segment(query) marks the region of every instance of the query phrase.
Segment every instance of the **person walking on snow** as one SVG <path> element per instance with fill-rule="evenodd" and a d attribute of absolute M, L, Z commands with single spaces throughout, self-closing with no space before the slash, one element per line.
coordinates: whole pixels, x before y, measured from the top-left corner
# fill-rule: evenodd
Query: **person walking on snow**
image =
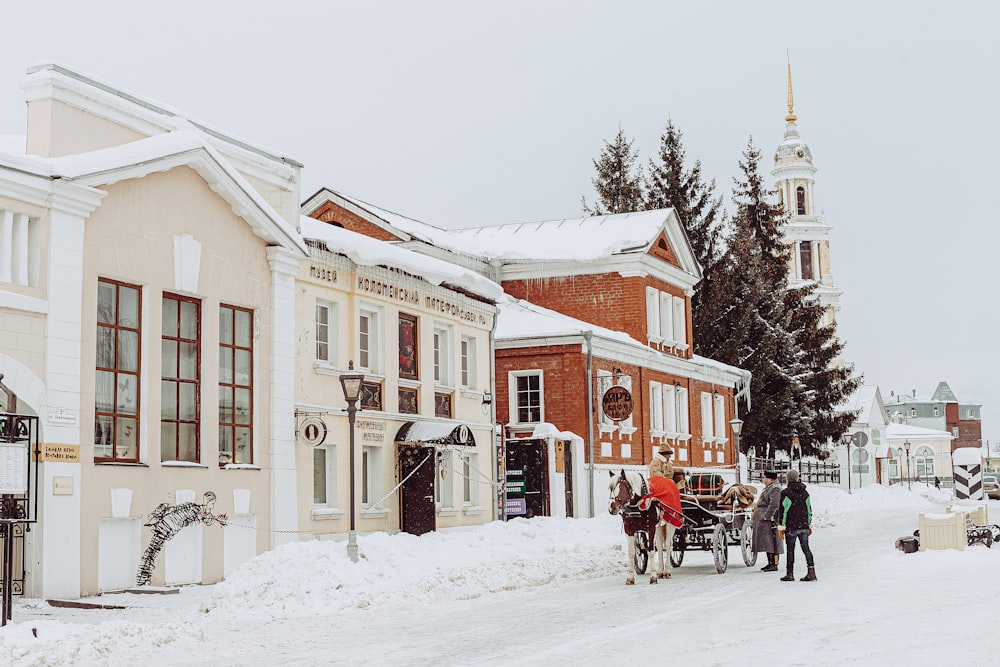
<path fill-rule="evenodd" d="M 799 473 L 795 470 L 790 470 L 787 474 L 787 486 L 781 493 L 781 516 L 778 536 L 784 536 L 787 553 L 786 575 L 780 581 L 794 581 L 794 556 L 796 540 L 800 541 L 802 550 L 805 556 L 808 569 L 806 576 L 800 581 L 816 581 L 813 555 L 809 546 L 809 537 L 812 533 L 811 522 L 812 518 L 811 501 L 805 485 L 799 481 Z"/>
<path fill-rule="evenodd" d="M 764 572 L 778 572 L 778 556 L 783 552 L 782 541 L 778 538 L 777 529 L 781 498 L 781 490 L 780 485 L 774 483 L 777 477 L 777 472 L 769 470 L 763 474 L 764 488 L 761 492 L 752 515 L 753 549 L 755 553 L 763 552 L 767 554 L 767 564 L 760 570 Z"/>

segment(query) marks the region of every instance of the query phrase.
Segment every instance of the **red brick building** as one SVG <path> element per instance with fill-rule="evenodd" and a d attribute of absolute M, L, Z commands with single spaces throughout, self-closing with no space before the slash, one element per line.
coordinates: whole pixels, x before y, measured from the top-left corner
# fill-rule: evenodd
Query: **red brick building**
<path fill-rule="evenodd" d="M 670 443 L 676 466 L 735 468 L 737 457 L 729 423 L 737 415 L 735 396 L 749 390 L 749 372 L 692 354 L 691 295 L 702 275 L 676 214 L 670 209 L 600 217 L 452 230 L 440 229 L 325 189 L 304 202 L 303 214 L 466 266 L 498 282 L 512 298 L 501 305 L 495 334 L 494 409 L 507 449 L 506 463 L 511 470 L 525 470 L 526 479 L 510 480 L 513 488 L 532 489 L 531 473 L 543 476 L 534 513 L 583 516 L 606 506 L 606 470 L 647 466 L 659 444 Z M 615 385 L 628 389 L 634 407 L 629 418 L 616 421 L 603 412 L 602 394 Z M 532 443 L 538 450 L 519 458 L 515 447 Z"/>

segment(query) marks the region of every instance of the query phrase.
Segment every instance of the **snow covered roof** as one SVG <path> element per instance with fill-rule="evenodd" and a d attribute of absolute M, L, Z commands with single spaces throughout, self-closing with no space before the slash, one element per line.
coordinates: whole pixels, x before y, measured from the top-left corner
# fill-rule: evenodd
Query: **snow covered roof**
<path fill-rule="evenodd" d="M 571 336 L 581 336 L 588 331 L 593 333 L 595 342 L 602 340 L 621 345 L 637 357 L 636 363 L 645 363 L 651 367 L 671 365 L 670 372 L 684 373 L 690 376 L 714 376 L 716 381 L 723 376 L 732 382 L 741 396 L 745 394 L 749 402 L 750 372 L 724 363 L 696 355 L 690 360 L 664 354 L 636 340 L 625 333 L 604 328 L 510 296 L 506 296 L 499 302 L 495 338 L 497 342 L 544 338 L 555 338 Z"/>
<path fill-rule="evenodd" d="M 523 300 L 507 296 L 499 303 L 498 318 L 495 334 L 496 340 L 577 335 L 589 330 L 597 336 L 649 349 L 625 333 L 600 327 Z"/>
<path fill-rule="evenodd" d="M 903 424 L 892 423 L 887 425 L 886 430 L 886 439 L 890 441 L 898 441 L 943 440 L 941 439 L 953 440 L 954 436 L 949 432 Z"/>
<path fill-rule="evenodd" d="M 953 402 L 958 402 L 958 400 L 951 388 L 947 383 L 942 381 L 937 386 L 931 398 L 932 401 Z"/>
<path fill-rule="evenodd" d="M 359 265 L 397 267 L 422 278 L 433 284 L 455 286 L 495 302 L 505 296 L 500 285 L 477 273 L 454 264 L 422 254 L 323 222 L 303 215 L 300 219 L 301 235 L 306 238 L 324 241 L 332 252 L 343 254 Z"/>
<path fill-rule="evenodd" d="M 457 239 L 455 250 L 509 261 L 564 260 L 589 261 L 632 252 L 645 253 L 675 215 L 672 208 L 648 211 L 538 222 L 510 224 L 452 230 L 451 235 Z M 675 250 L 679 253 L 690 250 L 689 246 Z"/>
<path fill-rule="evenodd" d="M 308 199 L 302 207 L 309 213 L 323 201 L 329 200 L 358 209 L 372 222 L 405 240 L 415 239 L 452 252 L 509 262 L 552 261 L 591 261 L 629 253 L 646 253 L 662 232 L 666 232 L 682 266 L 687 270 L 701 275 L 692 251 L 673 208 L 619 214 L 446 230 L 382 208 L 355 197 L 325 188 Z"/>
<path fill-rule="evenodd" d="M 194 128 L 160 134 L 118 146 L 84 153 L 51 158 L 25 154 L 0 154 L 0 166 L 34 174 L 41 177 L 92 186 L 109 185 L 122 180 L 142 177 L 151 173 L 183 165 L 191 167 L 205 179 L 231 206 L 235 212 L 246 220 L 257 235 L 272 243 L 294 247 L 304 254 L 308 250 L 295 228 L 275 210 L 234 166 L 212 145 L 204 134 Z"/>
<path fill-rule="evenodd" d="M 875 411 L 881 411 L 882 423 L 887 423 L 888 419 L 878 386 L 874 385 L 865 385 L 860 387 L 841 404 L 835 410 L 839 412 L 856 412 L 855 423 L 870 424 Z"/>

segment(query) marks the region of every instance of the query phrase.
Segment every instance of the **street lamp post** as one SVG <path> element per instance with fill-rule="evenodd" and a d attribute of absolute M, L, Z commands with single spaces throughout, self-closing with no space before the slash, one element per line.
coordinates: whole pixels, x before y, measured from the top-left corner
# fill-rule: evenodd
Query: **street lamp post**
<path fill-rule="evenodd" d="M 853 440 L 851 433 L 844 433 L 842 436 L 842 443 L 846 446 L 847 458 L 846 470 L 848 485 L 848 492 L 851 493 L 851 469 L 850 450 L 850 446 Z"/>
<path fill-rule="evenodd" d="M 907 439 L 904 443 L 904 447 L 906 455 L 906 467 L 907 473 L 908 489 L 912 490 L 912 483 L 910 469 L 910 459 L 909 454 L 910 448 L 910 444 Z"/>
<path fill-rule="evenodd" d="M 734 418 L 730 423 L 731 428 L 734 438 L 736 466 L 736 478 L 737 484 L 741 484 L 740 441 L 740 435 L 743 421 L 738 418 Z"/>
<path fill-rule="evenodd" d="M 355 485 L 355 423 L 358 410 L 357 406 L 364 377 L 363 373 L 354 372 L 353 359 L 348 364 L 348 372 L 339 376 L 345 398 L 347 402 L 347 410 L 349 425 L 350 504 L 350 513 L 349 532 L 347 549 L 348 555 L 352 562 L 358 562 L 358 548 L 356 536 Z"/>

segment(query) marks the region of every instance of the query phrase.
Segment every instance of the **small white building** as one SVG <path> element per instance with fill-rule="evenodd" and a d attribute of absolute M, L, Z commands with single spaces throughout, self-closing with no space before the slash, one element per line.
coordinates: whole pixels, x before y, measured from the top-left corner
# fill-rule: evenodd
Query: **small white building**
<path fill-rule="evenodd" d="M 941 484 L 950 484 L 953 478 L 952 459 L 952 441 L 954 437 L 948 432 L 901 424 L 892 423 L 886 427 L 886 443 L 875 451 L 876 463 L 880 466 L 882 483 L 889 485 L 904 482 L 922 482 L 935 485 L 935 479 Z"/>

